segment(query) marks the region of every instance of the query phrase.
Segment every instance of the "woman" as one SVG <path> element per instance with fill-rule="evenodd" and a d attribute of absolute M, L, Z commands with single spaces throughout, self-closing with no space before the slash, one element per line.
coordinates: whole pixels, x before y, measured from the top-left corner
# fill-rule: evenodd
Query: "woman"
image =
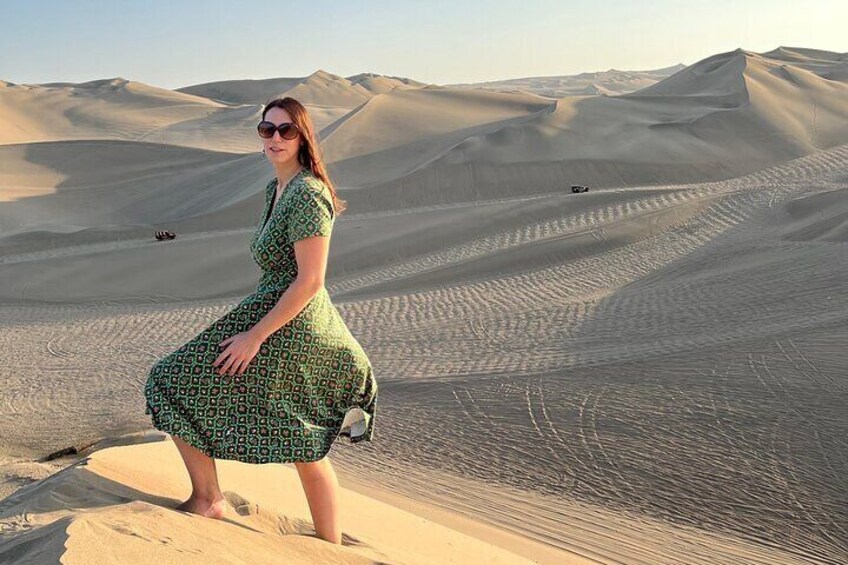
<path fill-rule="evenodd" d="M 323 286 L 331 233 L 337 210 L 344 210 L 320 157 L 315 131 L 305 107 L 291 97 L 269 101 L 257 129 L 264 145 L 263 152 L 277 173 L 265 188 L 265 209 L 250 244 L 253 257 L 262 270 L 257 290 L 183 346 L 158 361 L 150 371 L 145 388 L 146 414 L 151 414 L 154 427 L 171 435 L 189 471 L 194 492 L 176 508 L 218 519 L 222 517 L 226 503 L 218 485 L 215 458 L 254 463 L 294 463 L 302 482 L 318 536 L 337 545 L 341 543 L 338 482 L 327 455 L 334 440 L 344 434 L 351 443 L 372 439 L 376 414 L 377 386 L 368 357 L 348 329 Z"/>

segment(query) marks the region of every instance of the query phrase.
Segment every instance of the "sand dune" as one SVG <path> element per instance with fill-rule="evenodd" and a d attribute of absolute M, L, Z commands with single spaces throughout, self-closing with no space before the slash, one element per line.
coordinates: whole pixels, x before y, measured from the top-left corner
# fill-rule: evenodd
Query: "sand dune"
<path fill-rule="evenodd" d="M 211 114 L 224 106 L 208 99 L 150 86 L 145 84 L 116 77 L 117 78 L 79 83 L 51 83 L 40 85 L 21 85 L 7 86 L 0 90 L 0 143 L 5 144 L 41 141 L 102 138 L 117 139 L 138 139 L 153 130 L 181 121 Z"/>
<path fill-rule="evenodd" d="M 651 85 L 675 73 L 685 67 L 682 63 L 665 68 L 640 71 L 626 71 L 613 69 L 597 72 L 585 72 L 573 75 L 533 77 L 473 83 L 456 83 L 445 86 L 490 90 L 505 92 L 525 92 L 553 98 L 560 98 L 568 96 L 593 95 L 601 94 L 611 96 L 632 92 Z"/>
<path fill-rule="evenodd" d="M 159 143 L 241 153 L 260 150 L 254 128 L 261 111 L 261 106 L 233 106 L 201 97 L 152 86 L 118 77 L 110 79 L 77 84 L 57 83 L 9 86 L 0 90 L 0 146 L 51 141 L 86 140 L 117 140 Z"/>
<path fill-rule="evenodd" d="M 0 561 L 20 564 L 65 563 L 230 563 L 237 561 L 268 563 L 284 559 L 288 562 L 366 564 L 391 563 L 425 564 L 486 562 L 508 564 L 533 563 L 528 559 L 393 506 L 366 497 L 347 489 L 342 490 L 345 531 L 341 546 L 330 545 L 316 537 L 308 506 L 295 469 L 280 465 L 248 466 L 230 461 L 218 463 L 220 483 L 233 486 L 224 488 L 229 507 L 222 521 L 212 520 L 172 509 L 183 500 L 182 493 L 188 485 L 176 447 L 170 441 L 105 448 L 41 482 L 25 488 L 0 502 Z M 584 563 L 578 558 L 567 558 L 562 563 Z"/>
<path fill-rule="evenodd" d="M 381 75 L 374 73 L 360 73 L 346 78 L 351 82 L 361 86 L 370 92 L 377 94 L 385 93 L 398 88 L 422 88 L 428 84 L 404 77 Z"/>
<path fill-rule="evenodd" d="M 276 96 L 293 96 L 304 104 L 352 109 L 363 103 L 373 95 L 399 89 L 424 87 L 424 83 L 401 77 L 392 77 L 370 73 L 363 73 L 345 78 L 319 69 L 307 77 L 220 81 L 189 86 L 176 89 L 177 91 L 235 104 L 263 104 L 270 98 Z"/>
<path fill-rule="evenodd" d="M 365 543 L 340 549 L 348 561 L 424 562 L 489 555 L 467 535 L 541 563 L 557 563 L 571 555 L 602 563 L 841 563 L 848 560 L 847 420 L 844 342 L 848 334 L 844 281 L 848 278 L 848 77 L 845 54 L 782 46 L 765 54 L 739 50 L 713 55 L 637 92 L 618 96 L 544 96 L 431 85 L 365 73 L 344 79 L 321 71 L 301 79 L 212 83 L 174 93 L 126 81 L 0 87 L 0 257 L 0 363 L 5 392 L 0 396 L 0 495 L 19 493 L 0 503 L 0 560 L 59 555 L 85 563 L 83 545 L 97 539 L 118 550 L 168 560 L 174 547 L 197 552 L 201 523 L 167 509 L 187 488 L 172 445 L 163 443 L 100 451 L 84 466 L 57 475 L 54 463 L 35 461 L 62 446 L 149 429 L 139 392 L 148 367 L 254 290 L 258 275 L 246 245 L 259 218 L 262 186 L 274 173 L 250 145 L 259 96 L 298 89 L 322 117 L 321 135 L 334 177 L 350 207 L 336 222 L 326 288 L 378 371 L 384 404 L 378 440 L 371 446 L 335 446 L 331 457 L 363 510 L 392 516 L 394 538 L 362 521 L 349 532 Z M 230 548 L 245 545 L 260 562 L 269 551 L 321 551 L 309 536 L 302 508 L 273 490 L 253 491 L 261 470 L 227 466 L 234 509 L 268 505 L 273 512 L 237 514 L 219 527 Z M 160 461 L 150 472 L 127 472 L 123 461 Z M 420 526 L 424 542 L 413 549 L 396 544 Z M 175 229 L 177 240 L 156 243 L 153 229 Z M 419 514 L 419 522 L 378 504 L 378 500 Z M 176 534 L 165 540 L 152 523 L 166 522 Z M 593 185 L 588 193 L 571 193 L 573 182 Z M 53 100 L 44 122 L 34 108 Z"/>
<path fill-rule="evenodd" d="M 438 155 L 395 180 L 384 178 L 376 185 L 356 178 L 357 184 L 369 189 L 351 194 L 351 203 L 362 208 L 400 208 L 427 199 L 430 203 L 507 197 L 567 189 L 571 183 L 606 187 L 729 179 L 790 159 L 843 143 L 848 136 L 848 82 L 834 81 L 802 68 L 770 60 L 763 56 L 739 50 L 705 59 L 640 92 L 614 97 L 572 97 L 554 101 L 549 111 L 538 112 L 524 120 L 495 124 L 481 132 L 472 131 L 459 142 L 454 138 L 433 139 L 429 155 Z M 364 170 L 393 170 L 391 165 L 421 152 L 412 144 L 366 154 Z M 827 74 L 827 63 L 817 63 L 821 74 Z M 342 162 L 340 173 L 356 166 Z M 831 69 L 845 63 L 829 63 Z"/>
<path fill-rule="evenodd" d="M 266 95 L 250 102 L 216 98 L 216 86 L 168 90 L 117 77 L 85 83 L 55 83 L 28 85 L 5 83 L 0 92 L 0 144 L 14 144 L 52 141 L 105 139 L 149 142 L 239 153 L 258 152 L 261 147 L 254 129 L 261 115 L 262 105 L 268 96 L 267 84 L 258 86 Z M 309 107 L 317 128 L 325 127 L 371 96 L 370 92 L 360 84 L 335 87 L 328 74 L 320 71 L 304 81 L 292 80 L 289 95 L 295 96 Z M 236 81 L 238 92 L 250 92 L 249 81 Z M 210 95 L 206 96 L 192 94 L 194 90 Z"/>
<path fill-rule="evenodd" d="M 358 187 L 393 181 L 406 176 L 437 159 L 449 149 L 473 136 L 500 129 L 512 123 L 525 121 L 540 113 L 549 111 L 555 102 L 531 94 L 509 94 L 458 90 L 439 87 L 427 87 L 423 89 L 394 92 L 376 96 L 322 132 L 327 160 L 332 164 L 332 171 L 342 179 L 346 187 Z M 417 205 L 422 200 L 436 202 L 440 200 L 439 187 L 435 186 L 425 193 L 408 195 L 407 205 Z M 380 209 L 386 206 L 375 205 L 365 209 Z"/>

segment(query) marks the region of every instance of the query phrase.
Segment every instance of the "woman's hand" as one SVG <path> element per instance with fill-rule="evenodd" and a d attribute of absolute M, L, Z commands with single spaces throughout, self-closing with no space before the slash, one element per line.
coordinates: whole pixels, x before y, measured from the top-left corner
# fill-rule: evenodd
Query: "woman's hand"
<path fill-rule="evenodd" d="M 221 364 L 219 372 L 220 375 L 228 374 L 232 376 L 237 375 L 242 375 L 250 362 L 257 354 L 263 341 L 254 333 L 249 331 L 236 334 L 220 342 L 219 347 L 229 344 L 213 364 L 214 367 Z"/>

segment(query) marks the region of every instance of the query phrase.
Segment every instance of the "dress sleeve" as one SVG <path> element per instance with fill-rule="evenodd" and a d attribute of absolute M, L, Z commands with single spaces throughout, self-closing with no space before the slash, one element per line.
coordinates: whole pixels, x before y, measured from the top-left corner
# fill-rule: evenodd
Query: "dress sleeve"
<path fill-rule="evenodd" d="M 330 236 L 334 221 L 334 215 L 329 190 L 322 186 L 314 187 L 304 183 L 299 187 L 297 192 L 292 195 L 291 209 L 289 214 L 287 232 L 288 240 L 292 243 L 299 240 L 314 236 Z"/>

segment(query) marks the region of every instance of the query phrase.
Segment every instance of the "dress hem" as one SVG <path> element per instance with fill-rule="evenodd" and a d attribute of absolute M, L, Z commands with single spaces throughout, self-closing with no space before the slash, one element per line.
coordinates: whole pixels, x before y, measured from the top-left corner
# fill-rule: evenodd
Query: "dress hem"
<path fill-rule="evenodd" d="M 151 415 L 153 428 L 171 436 L 177 436 L 186 443 L 197 449 L 209 457 L 215 459 L 236 461 L 251 464 L 260 464 L 277 463 L 282 464 L 304 462 L 316 462 L 328 456 L 334 442 L 331 442 L 329 447 L 317 457 L 309 459 L 253 458 L 240 458 L 236 455 L 231 454 L 208 447 L 208 444 L 199 441 L 190 434 L 185 434 L 185 428 L 181 426 L 163 425 L 154 414 L 153 415 L 148 408 L 147 413 Z M 373 420 L 368 428 L 369 432 L 358 436 L 351 437 L 348 431 L 337 431 L 336 438 L 344 436 L 349 438 L 349 443 L 354 444 L 364 441 L 372 441 L 370 432 L 373 428 Z"/>

